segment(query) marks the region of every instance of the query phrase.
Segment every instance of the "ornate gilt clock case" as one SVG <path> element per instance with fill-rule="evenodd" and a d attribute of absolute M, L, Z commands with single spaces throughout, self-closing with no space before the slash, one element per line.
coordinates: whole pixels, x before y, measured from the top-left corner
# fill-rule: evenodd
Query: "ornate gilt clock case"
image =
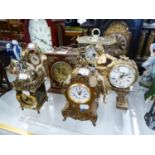
<path fill-rule="evenodd" d="M 138 69 L 136 63 L 132 60 L 131 60 L 127 57 L 123 56 L 125 57 L 122 57 L 116 61 L 114 62 L 113 66 L 112 66 L 108 76 L 109 78 L 109 82 L 111 86 L 111 87 L 117 94 L 117 100 L 116 107 L 122 109 L 128 109 L 128 102 L 126 96 L 129 92 L 131 87 L 137 81 L 139 73 L 138 74 Z"/>
<path fill-rule="evenodd" d="M 40 48 L 36 45 L 31 43 L 29 43 L 27 48 L 23 51 L 22 60 L 23 60 L 27 63 L 28 69 L 34 69 L 38 72 L 43 72 L 46 77 L 48 75 L 47 62 L 47 58 L 45 54 L 43 53 L 42 52 Z"/>
<path fill-rule="evenodd" d="M 18 101 L 20 104 L 22 110 L 24 110 L 24 108 L 33 109 L 38 111 L 38 114 L 40 109 L 44 103 L 48 99 L 47 96 L 46 90 L 44 82 L 44 77 L 45 77 L 43 73 L 41 75 L 39 72 L 39 74 L 34 70 L 26 70 L 22 72 L 18 76 L 13 83 L 14 87 L 14 88 L 16 91 L 16 97 Z"/>
<path fill-rule="evenodd" d="M 78 69 L 76 68 L 73 72 L 72 77 L 71 75 L 70 83 L 67 87 L 65 93 L 65 97 L 66 95 L 67 102 L 65 105 L 65 106 L 62 111 L 62 114 L 65 120 L 69 117 L 74 118 L 72 119 L 77 119 L 82 121 L 89 120 L 93 123 L 94 126 L 96 126 L 97 117 L 98 99 L 100 95 L 100 86 L 101 86 L 95 75 L 89 75 L 85 76 L 81 75 L 78 73 Z"/>
<path fill-rule="evenodd" d="M 47 58 L 48 70 L 49 70 L 50 84 L 49 92 L 62 93 L 64 90 L 63 82 L 67 79 L 68 75 L 72 73 L 73 68 L 75 68 L 77 62 L 78 52 L 76 49 L 70 48 L 55 48 L 54 52 L 52 52 L 46 53 Z"/>

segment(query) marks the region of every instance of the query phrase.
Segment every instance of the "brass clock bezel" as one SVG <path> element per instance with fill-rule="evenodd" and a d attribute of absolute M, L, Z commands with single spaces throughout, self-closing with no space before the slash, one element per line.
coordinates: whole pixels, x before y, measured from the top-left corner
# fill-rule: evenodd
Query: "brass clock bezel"
<path fill-rule="evenodd" d="M 32 53 L 30 52 L 28 55 L 28 61 L 35 66 L 37 66 L 41 64 L 41 61 L 40 54 L 36 52 Z M 36 55 L 37 56 L 39 60 L 38 64 L 34 64 L 31 60 L 32 55 L 33 56 Z"/>
<path fill-rule="evenodd" d="M 138 77 L 137 69 L 133 66 L 130 64 L 123 62 L 125 63 L 121 62 L 123 63 L 118 63 L 114 64 L 114 66 L 110 69 L 109 73 L 108 78 L 110 85 L 111 85 L 115 88 L 122 89 L 127 89 L 133 85 L 136 81 Z M 119 66 L 127 67 L 131 69 L 132 70 L 134 74 L 134 78 L 131 84 L 129 85 L 131 86 L 125 87 L 119 87 L 115 85 L 112 83 L 111 84 L 110 76 L 111 72 L 116 68 L 121 67 Z"/>
<path fill-rule="evenodd" d="M 16 98 L 17 96 L 17 100 L 21 103 L 22 103 L 22 104 L 25 108 L 29 108 L 32 109 L 36 107 L 37 105 L 37 103 L 35 99 L 32 95 L 28 95 L 21 93 L 23 94 L 18 94 L 17 92 Z"/>
<path fill-rule="evenodd" d="M 70 73 L 72 72 L 72 66 L 68 63 L 65 61 L 58 61 L 53 64 L 52 65 L 50 72 L 50 73 L 52 77 L 55 81 L 60 83 L 65 81 Z M 67 66 L 68 70 L 67 68 L 68 72 L 68 76 L 67 74 L 65 80 L 63 77 L 63 80 L 61 76 L 60 78 L 60 74 L 57 76 L 56 76 L 54 71 L 55 67 L 59 67 L 56 65 L 62 64 L 62 62 L 65 66 L 63 67 Z M 64 77 L 64 74 L 63 75 Z"/>
<path fill-rule="evenodd" d="M 87 104 L 91 101 L 92 97 L 92 93 L 90 88 L 86 85 L 83 83 L 74 83 L 70 85 L 67 90 L 67 98 L 73 102 L 77 104 Z M 88 99 L 86 100 L 82 100 L 80 101 L 81 100 L 76 101 L 71 97 L 69 93 L 71 88 L 72 87 L 79 86 L 79 85 L 87 89 L 90 95 Z"/>

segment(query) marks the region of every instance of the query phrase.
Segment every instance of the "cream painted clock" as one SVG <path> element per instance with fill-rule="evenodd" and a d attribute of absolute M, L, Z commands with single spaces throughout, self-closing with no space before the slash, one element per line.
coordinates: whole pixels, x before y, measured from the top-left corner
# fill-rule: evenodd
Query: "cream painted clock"
<path fill-rule="evenodd" d="M 30 19 L 29 21 L 28 28 L 30 39 L 32 43 L 37 44 L 37 46 L 39 46 L 42 51 L 45 52 L 53 50 L 52 41 L 51 33 L 51 29 L 48 25 L 47 20 L 43 19 L 33 20 L 35 19 Z"/>

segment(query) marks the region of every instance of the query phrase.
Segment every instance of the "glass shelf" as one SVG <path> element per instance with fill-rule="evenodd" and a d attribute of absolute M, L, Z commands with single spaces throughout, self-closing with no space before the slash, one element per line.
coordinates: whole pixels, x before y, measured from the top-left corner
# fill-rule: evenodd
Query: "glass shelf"
<path fill-rule="evenodd" d="M 90 121 L 82 121 L 76 120 L 69 118 L 65 121 L 63 121 L 63 117 L 61 113 L 62 108 L 65 106 L 66 101 L 65 97 L 61 94 L 48 93 L 48 100 L 43 106 L 40 111 L 40 114 L 33 110 L 28 109 L 24 109 L 24 111 L 20 110 L 20 105 L 16 99 L 15 90 L 12 90 L 3 95 L 0 99 L 0 122 L 11 126 L 15 128 L 23 130 L 29 132 L 33 134 L 44 134 L 42 135 L 48 134 L 55 135 L 53 134 L 60 135 L 77 135 L 86 134 L 93 135 L 91 134 L 100 135 L 113 134 L 117 135 L 132 134 L 155 134 L 155 132 L 151 130 L 145 125 L 144 116 L 145 113 L 148 112 L 153 102 L 145 103 L 143 94 L 146 91 L 145 88 L 141 87 L 137 84 L 134 85 L 133 89 L 128 96 L 129 108 L 128 110 L 124 110 L 116 109 L 116 95 L 113 91 L 107 97 L 107 104 L 103 103 L 103 97 L 100 98 L 99 106 L 97 111 L 98 115 L 98 119 L 95 128 Z M 50 84 L 48 78 L 46 81 L 46 89 L 48 89 Z M 10 82 L 16 77 L 9 75 Z M 10 134 L 6 132 L 0 132 L 1 134 Z"/>

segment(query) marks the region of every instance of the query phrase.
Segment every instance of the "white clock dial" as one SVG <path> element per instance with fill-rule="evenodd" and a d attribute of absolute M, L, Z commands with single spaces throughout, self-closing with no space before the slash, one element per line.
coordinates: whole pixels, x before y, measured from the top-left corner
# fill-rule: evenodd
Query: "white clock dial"
<path fill-rule="evenodd" d="M 43 52 L 44 52 L 48 51 L 53 50 L 52 43 L 51 32 L 49 27 L 46 21 L 47 20 L 42 19 L 36 20 L 31 19 L 29 22 L 29 31 L 31 42 L 36 44 L 40 47 Z"/>
<path fill-rule="evenodd" d="M 90 100 L 91 96 L 91 94 L 90 90 L 86 85 L 82 84 L 74 84 L 70 86 L 68 90 L 68 94 L 70 98 L 73 102 L 81 104 L 82 103 L 86 103 Z"/>
<path fill-rule="evenodd" d="M 94 47 L 93 46 L 90 46 L 86 47 L 85 57 L 86 59 L 89 63 L 95 63 L 96 59 L 97 53 Z"/>
<path fill-rule="evenodd" d="M 135 81 L 136 77 L 136 71 L 131 66 L 123 64 L 119 64 L 112 68 L 111 72 L 110 70 L 109 79 L 110 83 L 115 87 L 120 88 L 127 88 L 131 86 Z"/>
<path fill-rule="evenodd" d="M 36 54 L 32 53 L 34 54 L 30 54 L 29 56 L 29 60 L 32 64 L 36 66 L 40 64 L 40 57 Z"/>

